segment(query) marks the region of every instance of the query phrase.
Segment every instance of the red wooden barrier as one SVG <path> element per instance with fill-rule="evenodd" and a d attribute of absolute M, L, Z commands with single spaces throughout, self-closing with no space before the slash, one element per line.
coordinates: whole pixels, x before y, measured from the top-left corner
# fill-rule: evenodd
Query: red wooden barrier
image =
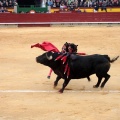
<path fill-rule="evenodd" d="M 7 13 L 0 13 L 0 23 L 13 23 L 30 22 L 120 22 L 120 13 L 118 12 L 114 13 L 46 13 L 30 14 L 23 14 Z"/>

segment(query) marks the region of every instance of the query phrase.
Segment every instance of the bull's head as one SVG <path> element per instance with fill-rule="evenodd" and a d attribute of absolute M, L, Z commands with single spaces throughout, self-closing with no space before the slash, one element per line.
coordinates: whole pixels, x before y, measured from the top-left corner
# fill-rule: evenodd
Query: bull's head
<path fill-rule="evenodd" d="M 36 62 L 42 64 L 46 66 L 48 66 L 53 69 L 55 68 L 56 69 L 59 65 L 61 62 L 61 60 L 57 61 L 59 60 L 56 61 L 55 59 L 61 54 L 58 52 L 52 53 L 54 52 L 49 51 L 49 52 L 44 53 L 41 55 L 37 57 L 36 58 Z M 60 63 L 59 64 L 59 62 L 60 62 Z"/>
<path fill-rule="evenodd" d="M 49 61 L 52 60 L 52 52 L 47 52 L 45 53 L 44 53 L 41 55 L 37 57 L 36 58 L 36 62 L 39 63 L 44 64 L 44 65 L 48 64 Z"/>

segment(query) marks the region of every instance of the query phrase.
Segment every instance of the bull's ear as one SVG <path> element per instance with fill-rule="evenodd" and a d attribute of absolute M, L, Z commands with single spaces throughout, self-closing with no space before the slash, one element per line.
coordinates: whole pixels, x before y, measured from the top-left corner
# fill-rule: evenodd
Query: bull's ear
<path fill-rule="evenodd" d="M 48 60 L 52 60 L 53 56 L 52 58 L 52 52 L 50 52 L 52 51 L 48 52 L 47 51 L 46 56 Z"/>

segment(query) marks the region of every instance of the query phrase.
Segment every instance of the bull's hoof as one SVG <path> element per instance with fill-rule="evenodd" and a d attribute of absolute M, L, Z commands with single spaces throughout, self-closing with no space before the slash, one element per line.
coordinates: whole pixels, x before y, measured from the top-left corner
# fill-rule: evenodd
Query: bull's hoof
<path fill-rule="evenodd" d="M 63 90 L 61 89 L 60 88 L 59 93 L 63 93 Z"/>
<path fill-rule="evenodd" d="M 103 88 L 104 88 L 105 84 L 103 82 L 100 87 Z"/>
<path fill-rule="evenodd" d="M 102 86 L 100 86 L 102 90 L 103 88 L 105 87 L 101 85 Z"/>
<path fill-rule="evenodd" d="M 98 88 L 99 86 L 98 85 L 94 85 L 93 88 Z"/>

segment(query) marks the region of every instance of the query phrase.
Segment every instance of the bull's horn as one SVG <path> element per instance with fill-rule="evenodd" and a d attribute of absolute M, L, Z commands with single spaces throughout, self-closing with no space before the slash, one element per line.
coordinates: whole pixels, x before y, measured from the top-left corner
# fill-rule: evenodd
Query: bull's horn
<path fill-rule="evenodd" d="M 46 52 L 46 56 L 48 60 L 52 60 L 53 56 L 52 58 L 52 55 L 48 56 Z"/>

